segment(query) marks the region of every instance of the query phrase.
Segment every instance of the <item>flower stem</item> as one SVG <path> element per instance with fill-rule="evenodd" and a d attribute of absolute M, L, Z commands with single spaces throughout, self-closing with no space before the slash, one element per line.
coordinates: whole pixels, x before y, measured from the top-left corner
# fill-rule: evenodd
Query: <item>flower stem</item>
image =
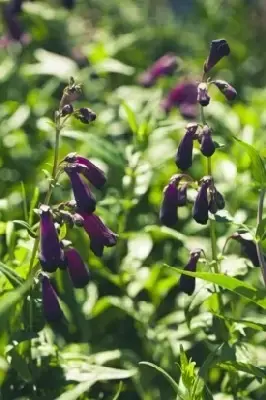
<path fill-rule="evenodd" d="M 263 253 L 262 248 L 260 242 L 256 242 L 257 255 L 258 255 L 259 262 L 261 269 L 262 274 L 265 286 L 266 286 L 266 264 Z M 257 227 L 258 227 L 262 220 L 263 210 L 264 201 L 266 190 L 266 189 L 261 189 L 258 206 L 257 215 Z"/>

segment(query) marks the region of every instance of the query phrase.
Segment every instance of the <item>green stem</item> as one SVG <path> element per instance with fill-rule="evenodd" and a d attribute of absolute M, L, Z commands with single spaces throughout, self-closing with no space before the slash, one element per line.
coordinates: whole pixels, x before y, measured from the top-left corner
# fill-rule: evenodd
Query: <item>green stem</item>
<path fill-rule="evenodd" d="M 262 248 L 260 242 L 256 242 L 257 255 L 258 255 L 259 262 L 261 269 L 264 282 L 264 283 L 266 287 L 266 263 L 264 257 Z M 257 217 L 257 227 L 258 227 L 262 220 L 263 214 L 263 208 L 266 189 L 261 189 L 258 206 Z"/>

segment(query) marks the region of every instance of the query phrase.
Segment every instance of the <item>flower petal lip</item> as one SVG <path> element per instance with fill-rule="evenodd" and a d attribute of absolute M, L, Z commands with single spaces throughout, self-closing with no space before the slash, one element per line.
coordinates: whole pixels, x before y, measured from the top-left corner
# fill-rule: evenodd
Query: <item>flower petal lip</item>
<path fill-rule="evenodd" d="M 203 181 L 196 198 L 194 204 L 192 214 L 193 217 L 196 222 L 203 225 L 206 225 L 208 221 L 208 193 L 207 193 L 209 185 L 210 184 L 208 180 L 207 181 Z"/>
<path fill-rule="evenodd" d="M 90 238 L 90 247 L 96 256 L 102 256 L 103 254 L 104 247 L 111 247 L 116 245 L 118 237 L 118 235 L 111 231 L 103 222 L 98 216 L 94 214 L 90 214 L 80 211 L 79 213 L 84 219 L 84 228 Z"/>
<path fill-rule="evenodd" d="M 218 40 L 213 40 L 211 43 L 209 55 L 204 65 L 204 72 L 206 73 L 210 71 L 224 56 L 228 56 L 230 53 L 230 48 L 226 40 L 224 39 L 216 39 Z"/>
<path fill-rule="evenodd" d="M 96 205 L 96 201 L 94 196 L 87 185 L 84 183 L 76 169 L 75 164 L 72 166 L 68 166 L 64 167 L 64 170 L 68 175 L 71 181 L 72 188 L 75 199 L 77 204 L 77 208 L 86 212 L 91 213 L 95 211 Z"/>
<path fill-rule="evenodd" d="M 54 223 L 53 218 L 50 207 L 46 205 L 40 205 L 40 247 L 39 260 L 43 270 L 49 272 L 53 272 L 59 267 L 65 267 L 65 260 L 63 251 L 61 247 L 57 232 Z"/>
<path fill-rule="evenodd" d="M 102 189 L 106 182 L 106 178 L 103 171 L 94 164 L 89 160 L 86 158 L 81 156 L 76 153 L 70 153 L 65 157 L 64 161 L 65 161 L 69 163 L 74 163 L 87 168 L 80 169 L 80 173 L 82 173 L 86 179 L 88 179 L 92 184 L 94 186 L 98 189 Z"/>
<path fill-rule="evenodd" d="M 69 274 L 70 277 L 74 287 L 77 288 L 83 288 L 89 283 L 90 279 L 90 275 L 88 267 L 86 266 L 77 250 L 73 248 L 69 248 L 65 250 L 65 254 L 67 262 L 67 267 Z"/>
<path fill-rule="evenodd" d="M 42 275 L 41 279 L 42 293 L 42 300 L 43 310 L 44 316 L 47 322 L 56 322 L 62 319 L 63 315 L 57 295 L 55 290 L 52 284 L 47 276 Z"/>
<path fill-rule="evenodd" d="M 185 275 L 181 275 L 179 282 L 179 286 L 180 290 L 181 291 L 189 295 L 192 295 L 195 289 L 195 279 L 196 278 Z M 184 270 L 192 272 L 196 272 L 197 263 L 199 259 L 202 250 L 200 249 L 195 249 L 190 252 L 190 258 L 187 264 L 184 268 Z"/>

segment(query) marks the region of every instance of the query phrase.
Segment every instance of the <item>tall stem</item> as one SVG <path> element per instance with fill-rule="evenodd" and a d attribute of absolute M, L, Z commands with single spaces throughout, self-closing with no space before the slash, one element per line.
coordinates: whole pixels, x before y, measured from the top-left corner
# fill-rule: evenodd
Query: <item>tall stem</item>
<path fill-rule="evenodd" d="M 265 286 L 266 286 L 266 264 L 263 253 L 262 248 L 259 242 L 256 242 L 257 255 L 258 255 L 259 262 L 261 269 L 262 274 Z M 265 197 L 266 189 L 261 189 L 258 206 L 257 217 L 257 228 L 258 226 L 262 220 L 263 212 L 264 199 Z"/>

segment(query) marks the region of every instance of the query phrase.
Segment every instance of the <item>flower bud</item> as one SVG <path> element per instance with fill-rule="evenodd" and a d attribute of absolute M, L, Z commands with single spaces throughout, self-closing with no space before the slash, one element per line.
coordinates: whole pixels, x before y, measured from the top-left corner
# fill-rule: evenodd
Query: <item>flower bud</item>
<path fill-rule="evenodd" d="M 229 84 L 225 81 L 221 80 L 216 80 L 211 82 L 211 83 L 215 84 L 215 85 L 223 94 L 226 98 L 227 100 L 231 101 L 235 99 L 237 95 L 237 92 L 234 87 Z"/>
<path fill-rule="evenodd" d="M 73 104 L 68 104 L 64 105 L 61 111 L 61 116 L 63 117 L 65 116 L 73 113 L 74 109 L 72 105 Z"/>
<path fill-rule="evenodd" d="M 177 223 L 178 219 L 177 213 L 178 209 L 178 190 L 174 181 L 170 181 L 168 185 L 164 188 L 163 195 L 163 199 L 161 204 L 159 217 L 162 224 L 168 227 L 172 227 Z"/>
<path fill-rule="evenodd" d="M 200 144 L 201 144 L 200 148 L 203 155 L 207 157 L 211 157 L 214 154 L 215 150 L 215 145 L 212 139 L 212 130 L 206 125 L 205 125 L 199 138 Z"/>
<path fill-rule="evenodd" d="M 193 208 L 192 215 L 195 221 L 200 224 L 205 225 L 207 224 L 208 220 L 208 188 L 210 184 L 210 180 L 208 179 L 204 181 L 203 181 L 197 195 Z"/>
<path fill-rule="evenodd" d="M 208 94 L 208 88 L 206 83 L 204 82 L 203 82 L 199 84 L 197 90 L 197 99 L 198 103 L 202 106 L 206 106 L 208 105 L 210 101 L 210 97 Z"/>
<path fill-rule="evenodd" d="M 87 108 L 81 108 L 75 112 L 74 116 L 83 123 L 86 124 L 88 124 L 96 119 L 96 115 L 91 109 Z"/>
<path fill-rule="evenodd" d="M 62 99 L 61 97 L 60 106 L 60 111 L 65 105 L 69 105 L 70 104 L 79 98 L 81 91 L 81 87 L 80 85 L 75 83 L 75 81 L 73 77 L 71 77 L 69 83 L 69 85 L 64 89 Z"/>
<path fill-rule="evenodd" d="M 183 292 L 189 295 L 192 295 L 195 289 L 195 278 L 190 276 L 185 275 L 181 275 L 179 282 L 179 287 L 181 292 Z M 196 272 L 197 263 L 200 257 L 201 251 L 203 250 L 199 249 L 195 249 L 190 252 L 190 258 L 187 264 L 184 268 L 185 271 Z"/>
<path fill-rule="evenodd" d="M 246 232 L 239 233 L 237 232 L 230 237 L 233 239 L 237 240 L 241 246 L 241 250 L 244 256 L 251 261 L 254 267 L 260 267 L 259 259 L 258 258 L 256 245 L 254 241 L 245 237 Z"/>
<path fill-rule="evenodd" d="M 84 219 L 80 214 L 76 213 L 75 212 L 72 216 L 74 224 L 79 227 L 85 226 L 84 225 Z"/>
<path fill-rule="evenodd" d="M 89 283 L 90 279 L 90 275 L 88 267 L 86 266 L 77 250 L 73 248 L 70 248 L 65 251 L 65 254 L 67 262 L 67 267 L 69 274 L 70 277 L 74 287 L 77 288 L 83 288 Z"/>
<path fill-rule="evenodd" d="M 216 39 L 218 40 L 213 40 L 211 43 L 209 55 L 204 65 L 204 72 L 206 73 L 210 71 L 224 56 L 228 56 L 230 52 L 230 48 L 226 40 L 224 39 Z"/>
<path fill-rule="evenodd" d="M 51 283 L 48 277 L 43 275 L 41 278 L 42 292 L 42 300 L 43 310 L 44 316 L 47 322 L 56 322 L 60 320 L 63 316 L 63 312 L 62 312 L 58 298 L 56 292 Z"/>
<path fill-rule="evenodd" d="M 195 138 L 196 133 L 198 126 L 197 124 L 191 124 L 189 125 L 188 125 L 184 136 L 179 144 L 178 149 L 175 160 L 177 167 L 181 169 L 181 170 L 185 170 L 191 167 L 192 163 L 193 141 Z"/>

